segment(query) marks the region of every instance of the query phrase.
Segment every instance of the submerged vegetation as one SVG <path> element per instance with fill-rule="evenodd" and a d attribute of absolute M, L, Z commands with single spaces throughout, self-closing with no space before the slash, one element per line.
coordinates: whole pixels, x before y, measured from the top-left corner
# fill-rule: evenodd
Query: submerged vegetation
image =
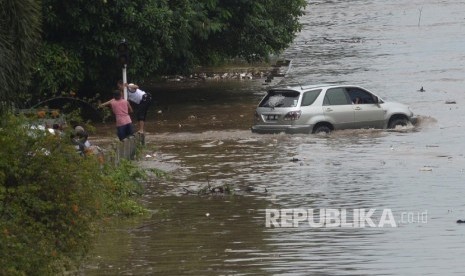
<path fill-rule="evenodd" d="M 137 202 L 137 196 L 142 193 L 143 188 L 139 181 L 145 178 L 145 173 L 129 162 L 121 162 L 117 168 L 103 163 L 95 156 L 81 157 L 70 143 L 67 135 L 61 136 L 47 133 L 42 130 L 31 128 L 26 119 L 7 115 L 1 123 L 0 132 L 0 202 L 0 275 L 43 275 L 59 273 L 66 269 L 71 269 L 84 257 L 92 242 L 92 238 L 98 229 L 100 221 L 116 216 L 128 216 L 145 213 L 145 209 Z"/>

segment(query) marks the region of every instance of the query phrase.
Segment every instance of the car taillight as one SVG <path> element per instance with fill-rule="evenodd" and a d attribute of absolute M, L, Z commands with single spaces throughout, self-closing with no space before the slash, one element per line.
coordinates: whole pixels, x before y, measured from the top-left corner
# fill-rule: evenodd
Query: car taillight
<path fill-rule="evenodd" d="M 297 120 L 299 119 L 301 115 L 301 111 L 300 110 L 298 111 L 293 111 L 289 112 L 284 116 L 284 120 L 289 120 L 294 121 L 292 120 Z"/>

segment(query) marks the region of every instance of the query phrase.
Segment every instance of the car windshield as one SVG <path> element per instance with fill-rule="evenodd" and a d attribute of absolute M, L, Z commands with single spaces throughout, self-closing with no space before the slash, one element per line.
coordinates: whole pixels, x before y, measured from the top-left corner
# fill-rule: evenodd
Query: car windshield
<path fill-rule="evenodd" d="M 262 101 L 259 106 L 260 107 L 293 107 L 297 106 L 298 98 L 299 100 L 300 93 L 296 91 L 280 90 L 271 90 Z"/>

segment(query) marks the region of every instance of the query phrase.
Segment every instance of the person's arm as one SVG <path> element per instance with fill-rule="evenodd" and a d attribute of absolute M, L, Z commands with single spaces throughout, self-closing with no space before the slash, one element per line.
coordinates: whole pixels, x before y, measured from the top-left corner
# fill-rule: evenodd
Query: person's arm
<path fill-rule="evenodd" d="M 131 113 L 133 113 L 133 110 L 131 104 L 130 105 L 129 101 L 127 101 L 128 108 L 128 112 Z"/>
<path fill-rule="evenodd" d="M 98 106 L 100 108 L 110 105 L 110 104 L 113 99 L 106 102 L 102 103 Z"/>

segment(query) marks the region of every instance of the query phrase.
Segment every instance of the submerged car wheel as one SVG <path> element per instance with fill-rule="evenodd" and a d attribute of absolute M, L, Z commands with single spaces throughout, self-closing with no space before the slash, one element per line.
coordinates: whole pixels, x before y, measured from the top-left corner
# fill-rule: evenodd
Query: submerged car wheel
<path fill-rule="evenodd" d="M 325 124 L 321 124 L 323 125 L 318 125 L 314 128 L 312 133 L 315 134 L 330 134 L 332 130 L 331 127 Z"/>
<path fill-rule="evenodd" d="M 404 127 L 409 125 L 409 122 L 407 118 L 403 117 L 399 117 L 391 119 L 389 123 L 388 128 L 393 129 L 394 129 L 398 126 Z"/>

